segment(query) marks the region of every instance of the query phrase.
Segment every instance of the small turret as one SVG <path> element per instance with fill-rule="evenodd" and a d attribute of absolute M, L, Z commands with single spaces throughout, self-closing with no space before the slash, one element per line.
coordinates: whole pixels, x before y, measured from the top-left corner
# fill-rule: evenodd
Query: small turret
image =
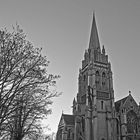
<path fill-rule="evenodd" d="M 73 114 L 76 114 L 76 105 L 77 103 L 74 97 L 73 103 L 73 107 L 72 105 L 73 110 Z"/>
<path fill-rule="evenodd" d="M 105 55 L 105 49 L 103 44 L 102 53 L 103 54 Z"/>
<path fill-rule="evenodd" d="M 76 103 L 76 101 L 74 97 L 73 104 L 74 106 Z"/>

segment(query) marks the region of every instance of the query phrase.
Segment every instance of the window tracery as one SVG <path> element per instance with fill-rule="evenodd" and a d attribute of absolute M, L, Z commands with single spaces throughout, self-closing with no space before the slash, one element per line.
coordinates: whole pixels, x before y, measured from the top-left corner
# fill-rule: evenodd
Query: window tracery
<path fill-rule="evenodd" d="M 103 101 L 101 101 L 101 109 L 103 109 Z"/>
<path fill-rule="evenodd" d="M 96 71 L 95 76 L 96 74 L 96 78 L 95 83 L 97 88 L 99 88 L 100 82 L 100 76 L 99 71 Z"/>
<path fill-rule="evenodd" d="M 138 119 L 136 113 L 132 110 L 128 112 L 127 115 L 127 132 L 130 133 L 138 133 Z"/>
<path fill-rule="evenodd" d="M 106 83 L 106 75 L 104 71 L 102 74 L 102 86 L 105 87 Z"/>

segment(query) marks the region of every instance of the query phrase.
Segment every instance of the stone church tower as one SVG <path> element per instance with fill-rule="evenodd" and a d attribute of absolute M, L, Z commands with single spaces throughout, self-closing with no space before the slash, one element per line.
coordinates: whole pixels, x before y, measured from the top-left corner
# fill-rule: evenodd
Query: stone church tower
<path fill-rule="evenodd" d="M 82 67 L 79 72 L 79 87 L 77 97 L 77 101 L 78 102 L 74 101 L 73 108 L 73 114 L 76 115 L 82 116 L 85 120 L 85 136 L 84 136 L 86 140 L 114 140 L 113 136 L 115 135 L 114 128 L 114 97 L 113 84 L 111 66 L 108 60 L 108 56 L 106 54 L 104 46 L 103 46 L 101 50 L 98 34 L 96 24 L 95 17 L 93 14 L 93 18 L 91 32 L 89 46 L 88 50 L 86 50 L 84 55 L 84 59 L 82 62 Z"/>
<path fill-rule="evenodd" d="M 90 37 L 89 46 L 87 50 L 85 51 L 84 58 L 82 62 L 82 67 L 79 71 L 78 87 L 78 91 L 76 99 L 74 97 L 73 104 L 73 115 L 63 114 L 62 115 L 59 123 L 57 135 L 57 140 L 132 140 L 134 133 L 133 129 L 134 127 L 138 134 L 139 125 L 139 113 L 139 107 L 130 94 L 129 96 L 128 96 L 114 103 L 114 97 L 113 82 L 111 66 L 110 62 L 108 60 L 108 55 L 106 54 L 105 47 L 100 45 L 97 28 L 95 19 L 95 15 L 93 13 L 93 17 Z M 135 125 L 130 120 L 135 117 Z M 130 107 L 128 107 L 130 104 L 130 100 L 133 102 Z M 134 126 L 132 129 L 131 126 Z M 128 109 L 126 112 L 126 108 Z M 130 133 L 127 132 L 132 132 Z"/>

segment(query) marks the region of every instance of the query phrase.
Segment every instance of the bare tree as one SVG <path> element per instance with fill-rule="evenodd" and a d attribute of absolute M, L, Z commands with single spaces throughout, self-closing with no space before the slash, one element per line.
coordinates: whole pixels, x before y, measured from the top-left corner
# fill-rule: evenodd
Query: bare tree
<path fill-rule="evenodd" d="M 42 128 L 40 124 L 40 120 L 47 116 L 51 111 L 48 106 L 52 103 L 52 97 L 58 96 L 57 92 L 50 89 L 55 86 L 56 80 L 59 76 L 48 74 L 47 69 L 49 62 L 46 57 L 41 54 L 42 49 L 34 47 L 30 42 L 26 40 L 26 37 L 22 30 L 18 27 L 11 33 L 6 30 L 0 31 L 0 139 L 4 139 L 17 140 L 21 140 L 27 137 L 31 139 L 35 139 L 37 137 L 41 134 Z"/>

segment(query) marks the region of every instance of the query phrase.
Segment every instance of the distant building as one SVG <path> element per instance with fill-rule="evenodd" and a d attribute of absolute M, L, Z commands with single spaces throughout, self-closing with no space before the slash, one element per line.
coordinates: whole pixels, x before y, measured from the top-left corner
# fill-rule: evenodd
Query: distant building
<path fill-rule="evenodd" d="M 82 67 L 79 71 L 79 79 L 78 87 L 79 87 L 76 99 L 74 97 L 73 104 L 73 115 L 62 114 L 58 127 L 57 135 L 55 140 L 140 140 L 140 108 L 132 96 L 131 93 L 126 97 L 118 101 L 114 102 L 114 97 L 113 82 L 111 66 L 110 62 L 108 60 L 108 55 L 106 54 L 104 45 L 101 50 L 96 24 L 95 17 L 93 14 L 93 18 L 89 46 L 88 50 L 85 51 L 84 58 L 82 61 Z"/>

